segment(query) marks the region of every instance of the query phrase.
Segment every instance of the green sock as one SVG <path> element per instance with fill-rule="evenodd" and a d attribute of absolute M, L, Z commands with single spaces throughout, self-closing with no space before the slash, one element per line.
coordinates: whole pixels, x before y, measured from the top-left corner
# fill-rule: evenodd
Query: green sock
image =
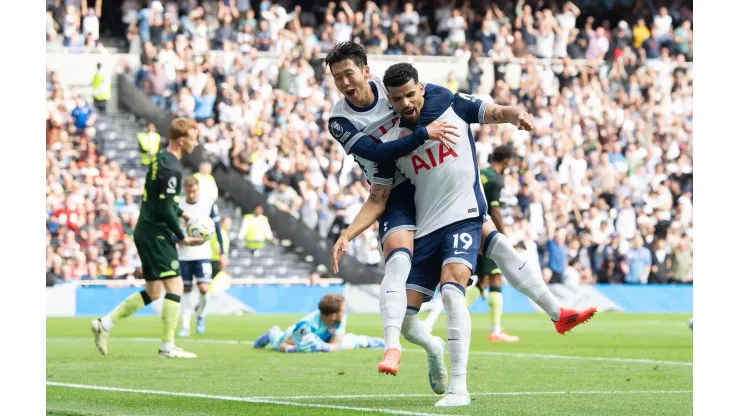
<path fill-rule="evenodd" d="M 501 319 L 503 303 L 503 297 L 501 291 L 491 291 L 488 296 L 488 302 L 490 309 L 491 333 L 498 334 L 501 330 Z"/>
<path fill-rule="evenodd" d="M 162 339 L 163 350 L 167 350 L 174 346 L 173 342 L 179 313 L 180 303 L 180 296 L 175 294 L 167 293 L 164 298 L 162 309 L 162 318 L 163 326 Z"/>
<path fill-rule="evenodd" d="M 111 312 L 108 315 L 112 324 L 114 324 L 120 320 L 126 318 L 145 306 L 151 303 L 151 299 L 145 291 L 140 291 L 142 292 L 133 293 L 122 302 Z"/>
<path fill-rule="evenodd" d="M 468 308 L 474 303 L 477 298 L 481 293 L 480 289 L 476 286 L 471 286 L 466 289 L 465 300 L 466 298 L 466 304 Z"/>

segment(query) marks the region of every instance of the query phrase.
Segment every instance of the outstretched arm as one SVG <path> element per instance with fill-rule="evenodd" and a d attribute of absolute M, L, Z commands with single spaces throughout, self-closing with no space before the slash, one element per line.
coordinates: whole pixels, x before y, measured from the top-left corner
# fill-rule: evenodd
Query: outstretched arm
<path fill-rule="evenodd" d="M 377 139 L 371 137 L 360 131 L 350 122 L 346 118 L 340 117 L 332 117 L 329 121 L 329 130 L 331 134 L 344 148 L 345 152 L 380 164 L 389 163 L 410 153 L 423 144 L 428 137 L 426 129 L 422 128 L 415 130 L 413 134 L 402 139 L 389 141 L 384 143 Z"/>
<path fill-rule="evenodd" d="M 373 225 L 383 213 L 389 196 L 393 186 L 392 184 L 383 185 L 379 184 L 373 184 L 371 188 L 370 195 L 353 221 L 346 229 L 342 231 L 339 238 L 335 244 L 333 250 L 333 267 L 334 273 L 339 273 L 339 261 L 341 257 L 348 249 L 349 242 Z"/>

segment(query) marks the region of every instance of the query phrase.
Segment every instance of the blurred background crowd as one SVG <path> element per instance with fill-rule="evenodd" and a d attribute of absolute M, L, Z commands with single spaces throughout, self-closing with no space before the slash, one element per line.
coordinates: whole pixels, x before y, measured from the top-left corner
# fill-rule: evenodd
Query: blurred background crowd
<path fill-rule="evenodd" d="M 140 68 L 131 74 L 156 105 L 176 115 L 198 120 L 204 147 L 213 161 L 236 168 L 280 210 L 285 210 L 325 237 L 333 238 L 355 217 L 368 193 L 360 169 L 327 132 L 327 120 L 333 104 L 340 99 L 320 55 L 337 42 L 353 40 L 364 45 L 370 54 L 447 56 L 467 62 L 468 76 L 450 73 L 444 84 L 454 92 L 467 92 L 496 103 L 525 106 L 535 117 L 534 133 L 519 132 L 509 126 L 473 126 L 480 166 L 486 166 L 495 146 L 510 144 L 516 149 L 516 162 L 505 171 L 504 212 L 508 237 L 540 262 L 546 281 L 569 284 L 692 282 L 693 179 L 693 53 L 691 4 L 679 1 L 612 0 L 479 2 L 475 1 L 282 2 L 235 0 L 204 1 L 123 1 L 122 31 L 106 35 L 124 40 L 127 50 L 140 56 Z M 47 79 L 47 269 L 57 279 L 131 278 L 139 263 L 130 235 L 137 218 L 140 184 L 96 151 L 95 130 L 96 107 L 50 73 Z M 100 0 L 52 1 L 47 9 L 47 41 L 61 42 L 70 53 L 103 52 L 100 30 Z M 352 254 L 364 264 L 383 264 L 376 229 L 370 229 L 352 244 Z M 255 64 L 261 51 L 277 55 L 277 65 L 264 69 Z M 480 75 L 493 72 L 494 89 L 483 90 Z"/>

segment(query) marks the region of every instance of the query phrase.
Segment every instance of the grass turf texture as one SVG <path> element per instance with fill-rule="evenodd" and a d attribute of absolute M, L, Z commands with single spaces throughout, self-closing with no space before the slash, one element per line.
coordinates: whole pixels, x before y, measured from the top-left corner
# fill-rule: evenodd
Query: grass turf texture
<path fill-rule="evenodd" d="M 200 356 L 194 360 L 158 358 L 160 318 L 136 317 L 121 321 L 112 332 L 107 358 L 97 353 L 89 327 L 89 318 L 47 318 L 47 414 L 52 415 L 272 415 L 300 414 L 311 415 L 428 414 L 459 415 L 619 415 L 626 414 L 689 415 L 692 411 L 692 334 L 686 325 L 687 315 L 649 315 L 597 314 L 593 320 L 563 337 L 557 334 L 544 314 L 504 315 L 505 330 L 522 338 L 518 344 L 487 343 L 488 317 L 473 314 L 472 342 L 468 370 L 468 386 L 473 402 L 469 408 L 434 408 L 439 397 L 432 393 L 427 380 L 425 355 L 418 347 L 404 342 L 405 350 L 397 378 L 376 373 L 382 350 L 360 350 L 326 354 L 285 354 L 252 348 L 250 342 L 274 324 L 285 327 L 295 322 L 300 315 L 209 316 L 207 333 L 175 340 L 178 345 Z M 381 336 L 380 315 L 352 314 L 347 329 L 356 334 Z M 446 339 L 444 314 L 433 333 Z M 119 388 L 124 391 L 94 390 L 103 387 Z M 67 383 L 86 388 L 73 388 L 52 383 Z"/>

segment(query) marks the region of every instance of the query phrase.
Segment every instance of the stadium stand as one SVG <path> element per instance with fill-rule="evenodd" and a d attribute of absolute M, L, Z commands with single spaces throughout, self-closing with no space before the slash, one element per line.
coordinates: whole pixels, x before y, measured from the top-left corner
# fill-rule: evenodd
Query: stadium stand
<path fill-rule="evenodd" d="M 483 126 L 475 130 L 478 158 L 483 166 L 495 147 L 508 142 L 518 151 L 518 167 L 507 172 L 504 216 L 509 226 L 508 234 L 540 260 L 545 278 L 553 283 L 692 282 L 691 263 L 693 193 L 692 24 L 691 7 L 682 6 L 652 10 L 641 2 L 621 2 L 611 16 L 622 14 L 625 20 L 600 19 L 601 2 L 559 2 L 553 5 L 522 0 L 501 6 L 474 7 L 471 2 L 419 2 L 399 2 L 397 11 L 382 2 L 323 2 L 313 10 L 291 9 L 264 0 L 255 11 L 248 2 L 180 2 L 180 7 L 170 2 L 125 2 L 128 48 L 142 57 L 136 83 L 163 109 L 199 120 L 206 153 L 244 173 L 245 179 L 266 194 L 281 192 L 280 199 L 289 199 L 289 211 L 322 236 L 333 236 L 354 217 L 367 194 L 359 169 L 330 138 L 325 124 L 332 104 L 340 99 L 322 65 L 321 54 L 336 42 L 353 39 L 364 44 L 370 53 L 453 56 L 468 62 L 468 75 L 460 79 L 452 72 L 444 85 L 454 91 L 468 92 L 500 103 L 525 105 L 535 116 L 536 131 L 530 136 L 503 126 Z M 352 246 L 355 257 L 368 264 L 381 263 L 375 236 L 371 232 Z M 115 131 L 111 151 L 131 152 L 138 129 Z M 46 164 L 68 166 L 69 141 L 50 141 L 46 143 L 56 159 Z M 262 71 L 253 63 L 262 51 L 278 55 L 276 67 Z M 493 91 L 482 90 L 481 73 L 493 70 L 495 83 Z M 50 179 L 49 187 L 72 185 L 63 173 Z M 645 252 L 656 266 L 634 278 L 629 270 L 644 270 Z M 556 265 L 549 250 L 564 251 L 566 260 Z M 71 147 L 76 151 L 90 150 L 83 137 Z M 70 15 L 53 10 L 51 16 L 64 22 Z M 492 57 L 493 67 L 482 67 L 480 57 Z M 235 274 L 254 263 L 230 266 Z M 137 177 L 127 164 L 116 168 Z M 78 274 L 75 261 L 62 264 Z M 239 229 L 238 218 L 231 230 Z"/>

